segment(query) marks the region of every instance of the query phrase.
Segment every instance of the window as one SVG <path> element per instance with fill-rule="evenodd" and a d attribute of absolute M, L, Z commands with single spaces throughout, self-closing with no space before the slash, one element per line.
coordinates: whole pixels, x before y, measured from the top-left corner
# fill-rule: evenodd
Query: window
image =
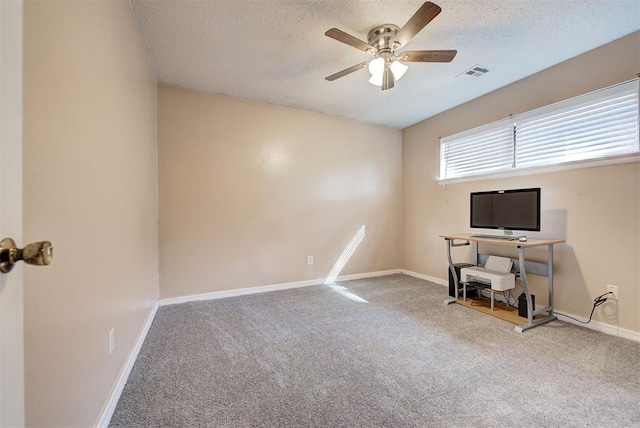
<path fill-rule="evenodd" d="M 441 180 L 538 167 L 566 164 L 640 153 L 639 138 L 639 103 L 638 78 L 630 81 L 525 113 L 441 139 L 441 161 L 440 176 Z"/>

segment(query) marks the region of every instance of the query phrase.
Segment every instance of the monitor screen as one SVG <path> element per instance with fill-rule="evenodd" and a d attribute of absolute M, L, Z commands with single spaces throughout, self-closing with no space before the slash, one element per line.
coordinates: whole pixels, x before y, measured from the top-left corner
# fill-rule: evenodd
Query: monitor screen
<path fill-rule="evenodd" d="M 530 189 L 521 189 L 497 191 L 475 192 L 470 194 L 470 228 L 476 228 L 533 231 L 540 231 L 540 187 Z"/>

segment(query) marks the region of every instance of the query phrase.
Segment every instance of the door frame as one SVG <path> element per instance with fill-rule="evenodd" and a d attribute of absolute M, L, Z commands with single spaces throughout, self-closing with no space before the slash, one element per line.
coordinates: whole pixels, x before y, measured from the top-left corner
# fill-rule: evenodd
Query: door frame
<path fill-rule="evenodd" d="M 22 68 L 23 50 L 23 0 L 0 0 L 0 238 L 11 237 L 20 245 L 23 239 L 22 176 L 22 133 L 23 125 L 22 102 L 23 80 Z M 25 425 L 24 363 L 23 268 L 21 263 L 16 265 L 10 274 L 0 274 L 0 427 L 20 427 Z"/>

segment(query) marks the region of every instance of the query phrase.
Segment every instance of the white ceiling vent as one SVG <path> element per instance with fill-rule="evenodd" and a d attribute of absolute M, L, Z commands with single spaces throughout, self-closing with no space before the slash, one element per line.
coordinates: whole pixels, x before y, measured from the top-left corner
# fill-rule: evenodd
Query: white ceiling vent
<path fill-rule="evenodd" d="M 457 76 L 458 77 L 462 76 L 465 77 L 480 77 L 484 75 L 490 71 L 487 67 L 480 65 L 477 64 L 472 67 Z"/>

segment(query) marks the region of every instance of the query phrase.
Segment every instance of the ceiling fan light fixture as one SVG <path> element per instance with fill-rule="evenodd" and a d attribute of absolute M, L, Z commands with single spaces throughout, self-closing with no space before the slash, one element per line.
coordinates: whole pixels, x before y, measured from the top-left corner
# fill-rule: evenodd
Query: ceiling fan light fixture
<path fill-rule="evenodd" d="M 371 75 L 369 82 L 370 83 L 376 86 L 382 86 L 383 75 L 385 66 L 385 60 L 381 57 L 377 57 L 369 62 L 368 69 Z"/>
<path fill-rule="evenodd" d="M 385 62 L 384 58 L 380 57 L 377 57 L 369 62 L 368 69 L 371 75 L 373 76 L 382 75 L 384 71 Z"/>
<path fill-rule="evenodd" d="M 396 60 L 391 63 L 390 68 L 390 69 L 394 76 L 396 81 L 400 79 L 406 72 L 408 68 L 408 66 Z"/>
<path fill-rule="evenodd" d="M 383 77 L 383 73 L 381 73 L 377 75 L 372 75 L 370 79 L 369 78 L 369 83 L 371 83 L 371 84 L 379 87 L 382 86 Z"/>

